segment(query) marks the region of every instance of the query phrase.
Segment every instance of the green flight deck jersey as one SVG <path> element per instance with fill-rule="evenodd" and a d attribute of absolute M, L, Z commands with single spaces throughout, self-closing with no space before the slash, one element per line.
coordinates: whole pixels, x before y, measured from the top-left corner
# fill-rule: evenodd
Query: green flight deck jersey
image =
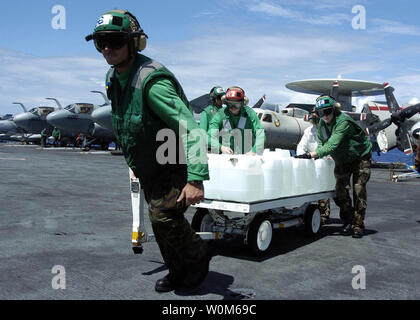
<path fill-rule="evenodd" d="M 236 154 L 244 154 L 250 151 L 257 153 L 262 153 L 264 149 L 265 137 L 265 133 L 258 117 L 254 110 L 248 106 L 242 106 L 239 114 L 235 115 L 230 111 L 228 107 L 219 110 L 210 122 L 208 132 L 211 150 L 215 149 L 220 153 L 222 145 L 230 147 L 234 152 Z M 240 137 L 235 137 L 235 131 L 240 133 Z M 219 139 L 220 133 L 222 136 L 222 143 L 220 143 Z"/>
<path fill-rule="evenodd" d="M 209 180 L 209 175 L 206 156 L 200 156 L 200 162 L 194 156 L 194 152 L 189 152 L 202 142 L 202 152 L 206 153 L 205 139 L 193 139 L 189 138 L 191 130 L 200 130 L 189 108 L 189 104 L 181 86 L 173 74 L 159 63 L 141 54 L 137 54 L 134 63 L 128 71 L 118 75 L 114 67 L 108 71 L 106 81 L 107 94 L 112 104 L 112 121 L 114 132 L 120 145 L 128 165 L 144 187 L 166 169 L 187 171 L 187 181 L 200 180 Z M 167 155 L 166 159 L 161 157 Z"/>
<path fill-rule="evenodd" d="M 60 140 L 61 138 L 61 133 L 59 129 L 54 129 L 52 133 L 53 138 L 56 139 Z"/>
<path fill-rule="evenodd" d="M 200 118 L 200 128 L 207 132 L 209 128 L 209 125 L 211 121 L 216 114 L 220 109 L 216 106 L 212 105 L 208 105 L 202 112 Z M 223 109 L 223 108 L 224 107 L 220 108 Z"/>
<path fill-rule="evenodd" d="M 41 134 L 42 139 L 43 138 L 47 137 L 47 130 L 45 129 L 43 129 L 40 134 Z"/>
<path fill-rule="evenodd" d="M 318 128 L 318 140 L 319 144 L 316 150 L 319 158 L 329 155 L 333 158 L 337 165 L 341 165 L 346 163 L 350 163 L 356 160 L 359 160 L 370 153 L 372 149 L 372 144 L 362 128 L 349 116 L 344 113 L 340 112 L 340 114 L 335 118 L 331 124 L 327 124 L 321 118 Z"/>

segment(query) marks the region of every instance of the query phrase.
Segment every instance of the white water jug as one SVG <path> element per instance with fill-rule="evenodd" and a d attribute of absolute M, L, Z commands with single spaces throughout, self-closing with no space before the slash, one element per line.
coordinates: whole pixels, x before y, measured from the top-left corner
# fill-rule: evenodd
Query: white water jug
<path fill-rule="evenodd" d="M 279 198 L 283 187 L 283 174 L 282 161 L 283 159 L 281 154 L 273 151 L 265 151 L 263 155 L 262 162 L 262 168 L 264 179 L 264 198 L 266 200 Z"/>
<path fill-rule="evenodd" d="M 315 169 L 316 175 L 315 179 L 319 189 L 320 190 L 316 192 L 321 192 L 330 191 L 335 189 L 335 179 L 334 172 L 335 164 L 334 160 L 326 159 L 319 159 L 315 161 Z"/>
<path fill-rule="evenodd" d="M 205 194 L 205 198 L 219 200 L 243 202 L 247 202 L 260 201 L 264 199 L 264 178 L 262 170 L 262 158 L 259 156 L 235 155 L 223 155 L 212 155 L 209 159 L 209 170 L 211 179 L 204 182 Z M 212 170 L 218 172 L 212 174 Z"/>

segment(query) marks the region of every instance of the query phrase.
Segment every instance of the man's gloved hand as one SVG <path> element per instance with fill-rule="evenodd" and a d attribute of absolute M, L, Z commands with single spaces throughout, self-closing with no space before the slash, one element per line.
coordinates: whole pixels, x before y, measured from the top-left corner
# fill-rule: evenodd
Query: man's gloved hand
<path fill-rule="evenodd" d="M 307 152 L 307 153 L 301 155 L 297 155 L 293 157 L 295 158 L 300 159 L 311 159 L 311 157 L 310 153 Z"/>
<path fill-rule="evenodd" d="M 222 146 L 221 149 L 221 153 L 224 154 L 231 154 L 233 155 L 234 153 L 232 149 L 230 147 Z"/>

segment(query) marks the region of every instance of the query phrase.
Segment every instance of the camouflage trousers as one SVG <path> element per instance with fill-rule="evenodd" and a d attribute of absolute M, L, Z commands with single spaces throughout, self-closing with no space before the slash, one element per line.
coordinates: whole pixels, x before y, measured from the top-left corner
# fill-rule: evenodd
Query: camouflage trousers
<path fill-rule="evenodd" d="M 344 222 L 346 224 L 352 224 L 354 228 L 364 229 L 364 221 L 367 205 L 367 192 L 366 188 L 371 174 L 371 153 L 362 159 L 354 162 L 341 165 L 336 165 L 334 172 L 336 180 L 336 185 L 335 189 L 336 193 L 335 202 L 340 209 L 340 217 Z M 353 191 L 353 205 L 350 196 L 351 182 Z"/>
<path fill-rule="evenodd" d="M 330 203 L 328 198 L 326 199 L 320 200 L 319 199 L 318 204 L 321 214 L 321 218 L 324 223 L 329 219 L 330 215 Z"/>
<path fill-rule="evenodd" d="M 154 234 L 163 258 L 171 276 L 180 279 L 185 278 L 191 265 L 192 266 L 205 257 L 207 250 L 207 245 L 194 231 L 184 216 L 184 212 L 188 209 L 184 202 L 177 204 L 177 200 L 187 180 L 186 171 L 179 171 L 171 172 L 165 171 L 151 183 L 144 188 L 145 197 L 148 204 L 149 216 Z"/>

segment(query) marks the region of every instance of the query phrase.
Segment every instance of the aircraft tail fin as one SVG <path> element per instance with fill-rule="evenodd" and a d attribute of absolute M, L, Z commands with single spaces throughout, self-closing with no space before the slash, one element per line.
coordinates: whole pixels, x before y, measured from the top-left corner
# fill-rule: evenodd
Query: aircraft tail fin
<path fill-rule="evenodd" d="M 252 108 L 260 108 L 263 103 L 264 103 L 266 99 L 266 95 L 264 94 L 257 102 Z"/>
<path fill-rule="evenodd" d="M 24 112 L 27 112 L 27 110 L 23 104 L 24 103 L 16 102 L 11 103 L 13 104 L 17 104 L 21 106 Z"/>
<path fill-rule="evenodd" d="M 109 100 L 105 94 L 103 92 L 99 91 L 91 91 L 89 92 L 96 93 L 100 94 L 103 98 L 105 102 L 104 104 L 100 105 L 100 107 L 106 106 L 111 104 Z"/>
<path fill-rule="evenodd" d="M 57 100 L 59 99 L 53 98 L 46 98 L 44 99 L 51 100 L 55 101 L 57 105 L 59 110 L 63 109 L 61 103 Z"/>
<path fill-rule="evenodd" d="M 210 97 L 210 94 L 205 94 L 203 95 L 198 97 L 190 101 L 189 102 L 190 107 L 195 113 L 200 114 L 208 105 L 212 104 L 212 101 Z"/>

